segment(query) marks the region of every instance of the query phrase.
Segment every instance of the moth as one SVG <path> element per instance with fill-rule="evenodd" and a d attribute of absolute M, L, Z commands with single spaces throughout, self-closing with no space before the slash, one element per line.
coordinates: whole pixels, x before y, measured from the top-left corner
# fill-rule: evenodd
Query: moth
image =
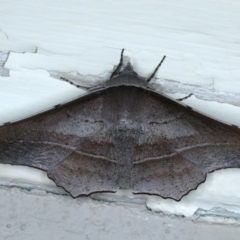
<path fill-rule="evenodd" d="M 55 108 L 28 118 L 12 123 L 6 124 L 0 128 L 0 163 L 33 167 L 46 171 L 48 175 L 57 185 L 62 187 L 74 197 L 90 194 L 96 192 L 115 192 L 119 189 L 131 189 L 134 194 L 152 194 L 179 201 L 182 197 L 205 181 L 207 173 L 226 168 L 240 168 L 240 132 L 238 128 L 220 122 L 195 111 L 181 103 L 168 97 L 154 89 L 150 82 L 166 56 L 161 61 L 148 80 L 138 76 L 129 62 L 122 71 L 123 49 L 120 62 L 108 81 L 96 88 L 89 89 L 87 94 L 68 103 L 56 106 Z"/>

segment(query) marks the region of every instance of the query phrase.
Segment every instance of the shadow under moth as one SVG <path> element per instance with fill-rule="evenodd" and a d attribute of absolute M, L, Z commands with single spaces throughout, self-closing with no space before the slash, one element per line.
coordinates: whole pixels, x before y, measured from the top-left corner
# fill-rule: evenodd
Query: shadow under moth
<path fill-rule="evenodd" d="M 114 192 L 118 189 L 131 189 L 134 194 L 142 193 L 158 195 L 164 198 L 171 198 L 178 201 L 190 191 L 197 188 L 199 184 L 205 181 L 207 173 L 226 168 L 240 168 L 240 132 L 238 128 L 217 121 L 197 112 L 186 106 L 154 90 L 150 82 L 156 72 L 161 65 L 165 57 L 161 61 L 149 79 L 143 79 L 134 72 L 130 62 L 122 71 L 123 51 L 122 52 L 120 62 L 108 81 L 96 88 L 89 89 L 87 94 L 77 99 L 26 119 L 3 125 L 0 129 L 0 163 L 34 167 L 46 171 L 48 175 L 57 185 L 62 187 L 74 197 L 90 194 L 96 192 Z"/>

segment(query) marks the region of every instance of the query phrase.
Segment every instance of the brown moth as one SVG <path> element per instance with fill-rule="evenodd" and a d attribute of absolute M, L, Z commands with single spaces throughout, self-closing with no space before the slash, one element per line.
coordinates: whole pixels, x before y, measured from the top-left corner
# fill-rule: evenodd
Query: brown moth
<path fill-rule="evenodd" d="M 164 198 L 179 200 L 190 191 L 197 188 L 199 184 L 205 181 L 207 173 L 226 168 L 240 168 L 240 132 L 238 128 L 224 124 L 199 113 L 184 105 L 154 90 L 150 82 L 163 61 L 164 57 L 150 78 L 146 80 L 138 76 L 134 71 L 130 63 L 121 71 L 123 55 L 122 50 L 121 61 L 109 80 L 97 88 L 90 89 L 87 94 L 77 99 L 26 119 L 4 125 L 0 129 L 0 163 L 30 166 L 46 171 L 48 175 L 57 185 L 62 187 L 74 197 L 82 195 L 88 195 L 95 192 L 114 192 L 118 189 L 132 189 L 133 193 L 143 193 L 159 195 Z"/>

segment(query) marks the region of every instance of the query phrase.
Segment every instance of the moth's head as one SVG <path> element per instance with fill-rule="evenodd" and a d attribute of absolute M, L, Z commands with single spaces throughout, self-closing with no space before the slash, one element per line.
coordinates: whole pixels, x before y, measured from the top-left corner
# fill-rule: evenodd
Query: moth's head
<path fill-rule="evenodd" d="M 104 87 L 106 88 L 122 86 L 132 86 L 147 89 L 153 89 L 152 85 L 149 83 L 154 77 L 159 67 L 160 67 L 164 60 L 166 56 L 164 56 L 154 71 L 148 79 L 143 78 L 138 76 L 138 74 L 134 71 L 132 66 L 130 62 L 127 63 L 127 64 L 121 72 L 121 68 L 123 64 L 123 57 L 124 49 L 122 49 L 120 61 L 117 67 L 113 72 L 109 80 L 105 82 Z"/>
<path fill-rule="evenodd" d="M 138 75 L 134 72 L 133 67 L 129 61 L 126 66 L 124 68 L 120 73 L 122 75 Z"/>
<path fill-rule="evenodd" d="M 112 78 L 105 82 L 105 87 L 107 88 L 111 87 L 126 86 L 131 86 L 143 88 L 153 89 L 152 85 L 144 78 L 139 76 L 138 75 L 133 69 L 133 68 L 130 62 L 129 61 L 122 71 L 119 72 L 117 76 L 112 77 Z"/>

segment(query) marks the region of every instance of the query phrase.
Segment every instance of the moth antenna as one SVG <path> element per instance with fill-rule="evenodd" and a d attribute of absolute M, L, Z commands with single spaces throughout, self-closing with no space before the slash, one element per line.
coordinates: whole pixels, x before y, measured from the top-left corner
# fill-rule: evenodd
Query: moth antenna
<path fill-rule="evenodd" d="M 89 87 L 87 87 L 76 84 L 73 82 L 63 77 L 60 77 L 60 79 L 65 81 L 78 88 L 86 89 L 87 90 L 91 88 Z"/>
<path fill-rule="evenodd" d="M 156 68 L 152 74 L 146 81 L 148 82 L 152 81 L 151 80 L 154 76 L 159 68 L 162 64 L 166 57 L 165 55 L 164 55 L 161 61 Z"/>
<path fill-rule="evenodd" d="M 192 93 L 187 96 L 179 99 L 175 99 L 178 101 L 181 101 L 186 99 L 192 96 L 193 94 Z"/>
<path fill-rule="evenodd" d="M 123 59 L 123 55 L 124 49 L 122 49 L 121 54 L 120 61 L 117 67 L 112 73 L 110 77 L 111 80 L 114 76 L 115 75 L 117 75 L 118 74 L 120 69 L 122 65 Z"/>

